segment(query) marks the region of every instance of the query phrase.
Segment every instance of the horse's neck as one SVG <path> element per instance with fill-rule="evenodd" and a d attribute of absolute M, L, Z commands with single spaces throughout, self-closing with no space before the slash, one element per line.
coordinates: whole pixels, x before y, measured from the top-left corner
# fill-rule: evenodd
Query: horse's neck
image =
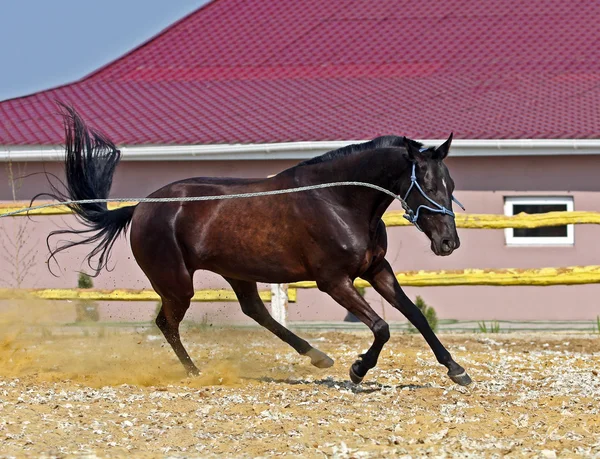
<path fill-rule="evenodd" d="M 402 181 L 409 166 L 409 160 L 398 154 L 394 155 L 389 153 L 389 150 L 374 150 L 358 157 L 355 166 L 352 170 L 352 174 L 356 180 L 374 184 L 391 191 L 397 195 L 400 191 Z M 410 180 L 410 173 L 406 179 Z"/>
<path fill-rule="evenodd" d="M 380 154 L 376 161 L 373 161 L 373 167 L 369 167 L 369 161 L 359 173 L 365 177 L 362 181 L 375 184 L 397 195 L 401 192 L 402 185 L 405 180 L 410 180 L 410 172 L 406 172 L 410 168 L 408 160 L 399 155 L 392 158 L 388 155 L 382 155 Z M 373 200 L 370 209 L 371 223 L 377 225 L 384 213 L 393 202 L 395 200 L 390 196 L 381 192 L 372 196 Z"/>
<path fill-rule="evenodd" d="M 398 154 L 390 154 L 389 150 L 378 150 L 347 157 L 332 165 L 332 174 L 336 181 L 357 181 L 377 185 L 397 195 L 401 192 L 402 183 L 410 180 L 410 163 L 408 159 Z M 392 202 L 393 198 L 386 194 L 366 187 L 344 187 L 343 193 L 349 197 L 355 207 L 357 201 L 362 209 L 356 209 L 370 215 L 375 219 L 379 219 Z"/>

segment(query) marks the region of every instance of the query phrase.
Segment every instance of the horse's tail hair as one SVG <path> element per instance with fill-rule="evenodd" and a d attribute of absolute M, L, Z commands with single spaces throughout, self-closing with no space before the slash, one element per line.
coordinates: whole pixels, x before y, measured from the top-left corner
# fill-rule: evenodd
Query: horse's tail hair
<path fill-rule="evenodd" d="M 60 201 L 100 199 L 108 199 L 115 169 L 120 159 L 121 154 L 112 141 L 96 130 L 88 128 L 82 119 L 73 108 L 59 102 L 65 130 L 65 169 L 66 183 L 60 182 L 56 186 L 46 174 L 53 192 L 37 194 L 32 201 L 41 196 L 46 196 Z M 103 268 L 107 268 L 111 250 L 118 236 L 126 230 L 130 223 L 136 206 L 130 206 L 109 210 L 106 202 L 81 204 L 66 204 L 87 229 L 77 230 L 71 228 L 52 231 L 48 236 L 46 241 L 50 254 L 48 261 L 48 266 L 51 272 L 50 261 L 55 261 L 58 253 L 75 246 L 87 244 L 95 244 L 94 248 L 85 258 L 90 269 L 94 272 L 93 276 L 97 276 Z M 70 235 L 81 236 L 82 239 L 75 241 L 60 241 L 53 250 L 50 246 L 51 237 L 60 235 Z"/>

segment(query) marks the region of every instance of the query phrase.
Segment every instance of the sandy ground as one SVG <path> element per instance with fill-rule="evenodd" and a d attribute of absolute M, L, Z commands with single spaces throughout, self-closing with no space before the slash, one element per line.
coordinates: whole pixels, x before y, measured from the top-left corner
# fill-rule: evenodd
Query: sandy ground
<path fill-rule="evenodd" d="M 600 457 L 600 336 L 578 334 L 445 334 L 440 337 L 476 382 L 467 389 L 452 384 L 419 335 L 395 334 L 384 350 L 379 364 L 358 387 L 348 381 L 348 367 L 371 342 L 370 333 L 312 333 L 304 336 L 337 361 L 331 369 L 319 370 L 267 332 L 209 328 L 186 330 L 183 339 L 203 374 L 195 379 L 186 379 L 172 351 L 154 331 L 140 332 L 98 328 L 57 333 L 52 327 L 37 325 L 3 314 L 0 325 L 0 457 L 119 457 L 132 454 L 138 457 L 258 457 L 272 456 L 360 458 L 365 457 L 439 456 L 460 457 Z"/>

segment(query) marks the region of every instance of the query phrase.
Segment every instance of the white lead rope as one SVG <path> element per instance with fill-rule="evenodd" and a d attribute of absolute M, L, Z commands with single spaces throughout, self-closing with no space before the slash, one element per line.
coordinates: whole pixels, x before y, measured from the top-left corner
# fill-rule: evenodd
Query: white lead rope
<path fill-rule="evenodd" d="M 207 201 L 243 198 L 247 198 L 294 193 L 319 189 L 341 186 L 360 186 L 374 189 L 388 195 L 401 202 L 403 208 L 406 212 L 410 212 L 410 209 L 406 203 L 401 197 L 386 189 L 373 184 L 362 182 L 348 181 L 346 182 L 337 182 L 277 190 L 236 194 L 212 196 L 176 197 L 160 198 L 143 198 L 133 199 L 123 198 L 101 199 L 75 200 L 44 204 L 20 209 L 6 213 L 0 214 L 0 218 L 7 217 L 29 212 L 29 211 L 65 205 L 78 204 L 84 204 L 120 202 L 156 203 L 179 202 Z"/>

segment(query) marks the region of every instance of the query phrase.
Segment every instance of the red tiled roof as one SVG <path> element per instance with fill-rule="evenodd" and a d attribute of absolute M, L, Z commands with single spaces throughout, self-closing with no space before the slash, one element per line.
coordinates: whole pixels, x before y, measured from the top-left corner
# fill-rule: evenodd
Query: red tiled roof
<path fill-rule="evenodd" d="M 90 122 L 120 144 L 174 144 L 261 143 L 312 140 L 368 139 L 381 134 L 401 134 L 420 139 L 445 138 L 451 130 L 460 138 L 594 138 L 600 136 L 600 26 L 600 3 L 587 0 L 505 0 L 496 3 L 477 0 L 376 0 L 216 0 L 179 21 L 143 45 L 78 82 L 0 103 L 0 145 L 59 144 L 64 138 L 54 99 L 73 104 Z"/>

